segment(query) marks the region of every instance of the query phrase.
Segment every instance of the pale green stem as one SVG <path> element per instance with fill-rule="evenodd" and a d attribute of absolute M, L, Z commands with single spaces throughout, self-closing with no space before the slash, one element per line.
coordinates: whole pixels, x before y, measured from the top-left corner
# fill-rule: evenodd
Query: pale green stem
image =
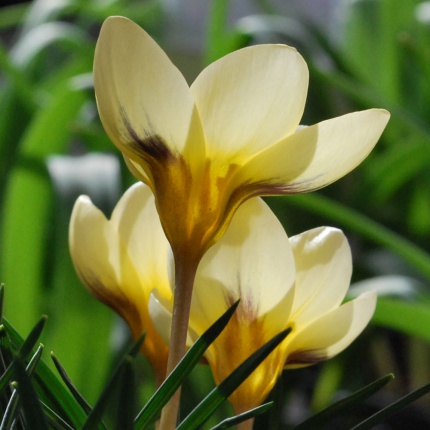
<path fill-rule="evenodd" d="M 185 353 L 192 293 L 194 281 L 199 259 L 189 261 L 183 257 L 181 258 L 175 258 L 175 287 L 169 351 L 169 355 L 167 367 L 167 375 L 169 375 L 183 357 Z M 176 428 L 180 399 L 180 389 L 178 389 L 163 409 L 160 421 L 160 430 L 173 430 Z"/>

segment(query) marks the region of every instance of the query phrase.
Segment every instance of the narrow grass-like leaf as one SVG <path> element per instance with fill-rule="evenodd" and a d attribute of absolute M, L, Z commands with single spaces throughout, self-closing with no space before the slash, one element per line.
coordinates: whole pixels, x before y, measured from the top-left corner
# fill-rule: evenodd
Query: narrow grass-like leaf
<path fill-rule="evenodd" d="M 409 302 L 393 298 L 385 297 L 381 297 L 378 301 L 374 316 L 371 322 L 377 325 L 400 331 L 410 336 L 418 337 L 430 342 L 430 332 L 428 328 L 430 325 L 430 309 L 427 303 L 415 302 Z"/>
<path fill-rule="evenodd" d="M 69 422 L 76 428 L 81 428 L 86 418 L 82 410 L 58 379 L 44 362 L 40 361 L 34 376 L 35 380 L 35 386 L 41 400 L 63 417 L 67 417 Z M 14 348 L 18 349 L 24 342 L 22 338 L 14 328 L 4 318 L 3 322 L 6 327 L 8 336 Z"/>
<path fill-rule="evenodd" d="M 116 426 L 113 428 L 124 430 L 133 430 L 134 426 L 135 409 L 136 401 L 136 384 L 133 365 L 134 360 L 130 357 L 125 359 L 119 383 L 116 420 Z"/>
<path fill-rule="evenodd" d="M 351 430 L 368 430 L 374 428 L 378 424 L 383 422 L 392 415 L 397 412 L 409 405 L 426 394 L 430 392 L 430 383 L 429 383 L 408 394 L 397 401 L 386 407 L 359 424 L 353 427 Z"/>
<path fill-rule="evenodd" d="M 30 378 L 25 369 L 24 363 L 20 357 L 16 357 L 14 361 L 14 371 L 18 384 L 17 390 L 19 394 L 21 407 L 23 415 L 27 424 L 27 428 L 31 428 L 33 430 L 48 430 L 49 428 L 46 420 L 39 400 Z"/>
<path fill-rule="evenodd" d="M 161 412 L 163 407 L 180 386 L 187 375 L 191 372 L 212 342 L 217 338 L 229 322 L 235 311 L 240 301 L 237 301 L 204 333 L 200 336 L 173 371 L 166 379 L 140 412 L 136 418 L 135 423 L 135 430 L 143 429 L 154 421 Z"/>
<path fill-rule="evenodd" d="M 321 428 L 333 419 L 338 416 L 361 404 L 366 399 L 378 391 L 394 378 L 394 374 L 389 374 L 381 378 L 366 386 L 349 396 L 333 404 L 296 426 L 293 430 L 313 430 L 317 428 Z"/>
<path fill-rule="evenodd" d="M 17 390 L 14 390 L 5 409 L 4 414 L 2 420 L 0 424 L 0 429 L 3 430 L 10 430 L 12 427 L 13 423 L 16 418 L 16 414 L 18 405 L 19 398 Z"/>
<path fill-rule="evenodd" d="M 254 418 L 259 415 L 265 412 L 272 407 L 274 402 L 269 402 L 262 405 L 244 413 L 238 415 L 224 420 L 210 430 L 223 430 L 234 426 L 249 419 Z"/>
<path fill-rule="evenodd" d="M 57 430 L 76 430 L 72 427 L 57 414 L 50 408 L 48 406 L 41 402 L 44 414 L 50 426 L 50 428 Z M 2 430 L 3 430 L 1 427 L 0 428 Z"/>
<path fill-rule="evenodd" d="M 4 413 L 3 418 L 0 424 L 0 430 L 7 430 L 11 429 L 14 421 L 16 417 L 15 415 L 17 410 L 19 399 L 19 395 L 17 390 L 14 390 L 9 400 L 8 404 Z M 33 373 L 42 355 L 43 349 L 43 345 L 40 345 L 31 359 L 29 363 L 25 369 L 30 377 Z"/>
<path fill-rule="evenodd" d="M 144 338 L 144 333 L 130 348 L 120 361 L 100 396 L 96 404 L 89 415 L 82 429 L 83 430 L 92 430 L 98 428 L 99 425 L 104 426 L 101 420 L 110 400 L 115 392 L 119 379 L 124 371 L 124 368 L 130 360 L 130 357 L 134 358 L 138 353 L 143 342 Z"/>
<path fill-rule="evenodd" d="M 51 351 L 51 357 L 57 370 L 70 392 L 87 415 L 91 412 L 91 407 L 89 404 L 76 388 L 63 367 L 58 360 L 55 355 Z"/>
<path fill-rule="evenodd" d="M 21 358 L 25 360 L 29 354 L 30 354 L 39 338 L 43 329 L 46 320 L 46 316 L 42 316 L 42 317 L 32 330 L 21 346 L 18 353 Z M 6 387 L 11 378 L 13 374 L 14 365 L 12 362 L 8 367 L 5 372 L 0 379 L 0 392 Z"/>
<path fill-rule="evenodd" d="M 197 429 L 209 418 L 222 402 L 226 400 L 233 392 L 262 362 L 286 337 L 291 332 L 291 328 L 281 332 L 260 348 L 240 365 L 226 378 L 215 388 L 209 394 L 181 423 L 176 430 L 190 430 Z"/>

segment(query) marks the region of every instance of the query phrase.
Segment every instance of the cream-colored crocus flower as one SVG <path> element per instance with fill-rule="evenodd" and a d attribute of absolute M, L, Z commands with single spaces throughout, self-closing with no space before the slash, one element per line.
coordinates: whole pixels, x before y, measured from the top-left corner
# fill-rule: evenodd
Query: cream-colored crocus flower
<path fill-rule="evenodd" d="M 162 50 L 146 32 L 130 20 L 122 17 L 110 17 L 104 23 L 97 43 L 94 65 L 94 83 L 100 118 L 110 138 L 124 155 L 130 169 L 137 178 L 150 186 L 154 193 L 162 224 L 176 258 L 198 261 L 206 250 L 222 236 L 235 210 L 249 198 L 261 195 L 285 195 L 311 191 L 326 186 L 352 170 L 367 156 L 378 140 L 389 118 L 387 110 L 374 109 L 352 113 L 305 128 L 298 128 L 304 109 L 308 85 L 308 70 L 305 61 L 295 49 L 284 45 L 261 45 L 244 48 L 222 58 L 205 68 L 190 87 L 182 75 Z"/>
<path fill-rule="evenodd" d="M 170 247 L 160 224 L 152 192 L 146 185 L 140 183 L 131 187 L 123 196 L 114 209 L 110 220 L 106 219 L 103 213 L 95 207 L 87 196 L 82 196 L 76 201 L 72 215 L 69 233 L 69 242 L 72 259 L 79 277 L 90 292 L 101 301 L 115 310 L 127 322 L 135 339 L 139 338 L 142 333 L 147 333 L 141 350 L 148 358 L 155 372 L 158 384 L 165 378 L 168 353 L 168 347 L 155 330 L 148 313 L 148 301 L 151 291 L 155 288 L 164 299 L 171 299 L 168 268 L 170 263 Z"/>
<path fill-rule="evenodd" d="M 278 333 L 288 328 L 293 329 L 287 337 L 233 394 L 230 399 L 236 414 L 260 405 L 271 390 L 283 369 L 307 366 L 331 358 L 346 348 L 365 328 L 374 312 L 376 301 L 376 293 L 366 293 L 351 301 L 342 304 L 350 282 L 352 267 L 351 253 L 347 240 L 340 230 L 328 227 L 316 228 L 288 239 L 280 223 L 261 199 L 250 199 L 239 208 L 223 238 L 206 253 L 198 268 L 191 307 L 189 335 L 192 340 L 202 334 L 237 298 L 241 300 L 234 316 L 224 331 L 208 350 L 206 356 L 216 382 L 220 382 L 257 349 Z M 172 305 L 168 300 L 161 298 L 154 291 L 149 302 L 150 315 L 163 338 L 168 340 Z"/>

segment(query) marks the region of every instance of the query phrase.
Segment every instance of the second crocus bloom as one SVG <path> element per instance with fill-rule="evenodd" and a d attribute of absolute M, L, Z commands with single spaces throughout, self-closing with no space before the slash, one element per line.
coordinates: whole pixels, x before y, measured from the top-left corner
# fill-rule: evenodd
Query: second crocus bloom
<path fill-rule="evenodd" d="M 81 196 L 75 203 L 71 219 L 69 233 L 69 243 L 71 255 L 76 271 L 84 285 L 94 296 L 117 312 L 127 323 L 135 340 L 145 332 L 146 334 L 142 348 L 142 353 L 147 356 L 154 370 L 157 382 L 161 383 L 166 375 L 168 348 L 156 331 L 148 314 L 148 302 L 151 291 L 156 288 L 162 298 L 170 299 L 171 291 L 169 275 L 170 255 L 170 246 L 161 227 L 152 192 L 143 184 L 134 184 L 121 198 L 109 219 L 95 206 L 87 196 Z"/>
<path fill-rule="evenodd" d="M 342 351 L 358 336 L 368 323 L 375 309 L 376 295 L 372 293 L 364 294 L 352 301 L 342 304 L 350 283 L 352 264 L 350 248 L 344 234 L 336 228 L 322 227 L 308 231 L 289 239 L 278 220 L 261 199 L 251 199 L 240 207 L 222 239 L 208 251 L 201 261 L 197 272 L 191 308 L 189 331 L 189 342 L 193 341 L 200 335 L 230 306 L 240 297 L 240 303 L 234 316 L 224 331 L 207 352 L 206 357 L 211 368 L 216 382 L 220 382 L 256 350 L 278 333 L 287 328 L 293 329 L 286 339 L 233 394 L 230 399 L 236 414 L 260 405 L 271 390 L 283 369 L 307 366 L 330 358 Z M 150 312 L 156 328 L 167 342 L 169 333 L 172 303 L 155 291 L 150 300 Z"/>

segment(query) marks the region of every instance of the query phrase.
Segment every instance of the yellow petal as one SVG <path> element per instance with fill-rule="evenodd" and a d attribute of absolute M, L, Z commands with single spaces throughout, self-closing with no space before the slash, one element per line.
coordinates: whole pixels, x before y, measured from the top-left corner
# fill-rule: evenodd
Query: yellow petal
<path fill-rule="evenodd" d="M 138 277 L 134 266 L 130 260 L 127 251 L 116 232 L 106 219 L 102 212 L 95 207 L 87 196 L 81 196 L 75 204 L 72 214 L 69 233 L 69 243 L 72 259 L 78 274 L 85 286 L 100 300 L 114 309 L 136 328 L 140 320 L 136 306 L 136 300 L 141 296 L 136 287 L 139 285 Z"/>
<path fill-rule="evenodd" d="M 306 97 L 308 82 L 308 71 L 306 63 L 295 49 L 284 45 L 260 45 L 242 49 L 232 53 L 209 65 L 198 77 L 191 87 L 206 135 L 209 157 L 214 158 L 219 154 L 231 156 L 237 153 L 242 157 L 246 157 L 294 132 L 302 116 Z"/>
<path fill-rule="evenodd" d="M 163 296 L 170 297 L 171 293 L 168 269 L 172 263 L 170 246 L 162 229 L 156 208 L 153 194 L 147 186 L 141 183 L 137 183 L 128 189 L 119 202 L 112 213 L 111 222 L 123 242 L 127 244 L 127 253 L 136 268 L 140 269 L 138 273 L 140 284 L 146 286 L 145 291 L 147 301 L 152 288 L 156 287 Z"/>
<path fill-rule="evenodd" d="M 196 277 L 192 303 L 192 323 L 203 330 L 216 320 L 224 311 L 240 297 L 241 303 L 237 312 L 246 313 L 245 319 L 256 319 L 270 312 L 288 295 L 281 314 L 289 313 L 293 297 L 291 293 L 295 275 L 293 254 L 286 234 L 276 217 L 264 202 L 257 197 L 244 203 L 237 211 L 228 229 L 220 241 L 207 251 L 199 266 Z"/>
<path fill-rule="evenodd" d="M 332 311 L 318 319 L 304 329 L 292 334 L 288 349 L 286 367 L 298 367 L 303 365 L 307 365 L 330 358 L 342 351 L 352 343 L 368 324 L 374 312 L 377 298 L 375 293 L 370 292 L 362 294 L 358 298 L 347 303 Z"/>
<path fill-rule="evenodd" d="M 290 318 L 300 328 L 339 306 L 344 298 L 350 283 L 352 271 L 352 256 L 347 240 L 342 231 L 331 227 L 319 227 L 290 238 L 296 265 L 296 282 L 294 303 Z"/>
<path fill-rule="evenodd" d="M 373 148 L 381 135 L 389 119 L 389 113 L 381 109 L 371 109 L 366 111 L 356 112 L 322 122 L 310 127 L 301 128 L 298 132 L 267 149 L 253 158 L 241 171 L 239 181 L 261 184 L 262 194 L 293 194 L 315 190 L 330 184 L 345 175 L 361 163 Z"/>
<path fill-rule="evenodd" d="M 110 17 L 103 24 L 96 48 L 94 64 L 94 83 L 100 118 L 107 133 L 120 150 L 136 161 L 145 162 L 147 156 L 158 159 L 177 153 L 187 154 L 191 157 L 204 157 L 204 139 L 199 118 L 195 108 L 193 98 L 185 79 L 163 51 L 144 30 L 125 17 Z"/>

